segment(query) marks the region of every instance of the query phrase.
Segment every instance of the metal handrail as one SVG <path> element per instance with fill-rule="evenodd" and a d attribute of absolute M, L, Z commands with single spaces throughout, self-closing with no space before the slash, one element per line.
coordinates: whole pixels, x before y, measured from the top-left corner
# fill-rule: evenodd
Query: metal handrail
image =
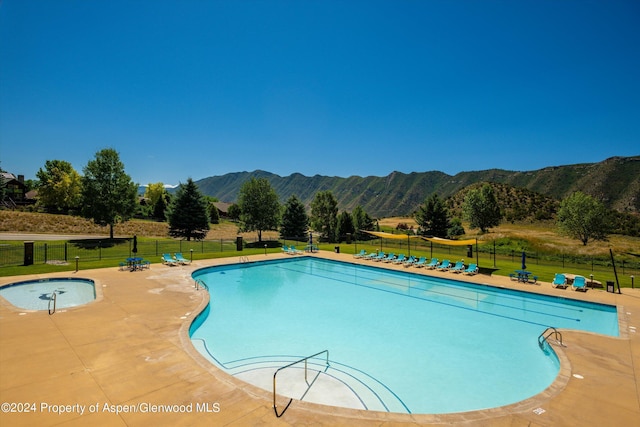
<path fill-rule="evenodd" d="M 305 381 L 310 388 L 310 385 L 307 378 L 307 361 L 323 353 L 326 353 L 326 367 L 329 367 L 329 350 L 324 350 L 317 353 L 303 358 L 291 363 L 276 370 L 273 376 L 273 405 L 274 411 L 277 417 L 281 417 L 289 407 L 293 400 L 293 398 L 290 399 L 286 406 L 280 414 L 278 414 L 276 402 L 276 377 L 279 372 L 290 367 L 299 363 L 304 362 L 305 364 Z"/>
<path fill-rule="evenodd" d="M 196 290 L 199 290 L 201 286 L 207 290 L 208 290 L 208 286 L 207 285 L 203 280 L 199 279 L 195 279 L 194 282 L 194 286 Z"/>
<path fill-rule="evenodd" d="M 555 340 L 562 346 L 564 347 L 562 336 L 562 334 L 554 327 L 548 327 L 539 335 L 538 340 L 538 342 L 539 346 L 542 350 L 544 342 L 546 342 L 551 335 L 555 335 Z"/>
<path fill-rule="evenodd" d="M 239 258 L 239 262 L 241 263 L 245 263 L 249 262 L 249 258 L 246 256 L 242 256 Z"/>
<path fill-rule="evenodd" d="M 54 290 L 48 302 L 48 311 L 49 315 L 50 315 L 54 314 L 56 310 L 57 294 L 56 295 L 57 290 Z M 51 303 L 53 300 L 53 311 L 51 308 Z"/>

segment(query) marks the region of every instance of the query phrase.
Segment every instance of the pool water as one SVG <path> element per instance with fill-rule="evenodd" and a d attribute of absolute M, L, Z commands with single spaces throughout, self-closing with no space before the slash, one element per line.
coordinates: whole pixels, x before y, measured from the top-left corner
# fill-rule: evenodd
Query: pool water
<path fill-rule="evenodd" d="M 209 268 L 195 272 L 194 277 L 207 283 L 211 296 L 210 305 L 191 327 L 193 345 L 208 359 L 231 374 L 271 391 L 271 379 L 276 368 L 325 349 L 329 350 L 330 368 L 326 369 L 319 358 L 311 363 L 329 379 L 347 390 L 344 402 L 331 402 L 339 406 L 407 413 L 450 413 L 495 407 L 517 402 L 540 393 L 553 382 L 559 371 L 559 363 L 554 351 L 541 351 L 537 338 L 548 326 L 585 330 L 618 336 L 617 312 L 615 307 L 513 291 L 379 268 L 310 258 Z"/>
<path fill-rule="evenodd" d="M 67 308 L 82 305 L 95 300 L 96 296 L 94 282 L 88 279 L 66 278 L 60 278 L 56 279 L 47 279 L 18 282 L 0 288 L 0 296 L 4 298 L 16 307 L 28 310 L 49 310 L 49 302 L 54 291 L 56 295 L 56 309 Z"/>

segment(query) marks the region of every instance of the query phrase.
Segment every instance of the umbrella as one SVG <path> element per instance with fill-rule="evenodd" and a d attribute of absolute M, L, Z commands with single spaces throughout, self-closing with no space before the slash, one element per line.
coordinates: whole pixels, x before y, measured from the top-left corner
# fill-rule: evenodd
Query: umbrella
<path fill-rule="evenodd" d="M 133 237 L 133 247 L 132 251 L 134 254 L 138 252 L 137 243 L 137 237 L 135 234 Z"/>
<path fill-rule="evenodd" d="M 309 245 L 312 245 L 313 243 L 312 234 L 313 233 L 309 232 Z"/>
<path fill-rule="evenodd" d="M 522 264 L 521 268 L 524 272 L 525 271 L 527 267 L 526 264 L 526 254 L 524 250 L 522 253 Z"/>

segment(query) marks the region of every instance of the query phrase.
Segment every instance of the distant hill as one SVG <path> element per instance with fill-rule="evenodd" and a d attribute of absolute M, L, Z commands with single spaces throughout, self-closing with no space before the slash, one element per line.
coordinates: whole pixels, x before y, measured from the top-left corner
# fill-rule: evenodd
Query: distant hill
<path fill-rule="evenodd" d="M 405 173 L 394 172 L 384 177 L 370 176 L 366 177 L 352 176 L 347 178 L 316 175 L 308 177 L 298 173 L 283 177 L 265 171 L 241 172 L 209 177 L 195 182 L 202 192 L 226 202 L 236 202 L 240 186 L 252 177 L 268 179 L 283 203 L 294 193 L 306 206 L 310 204 L 316 192 L 330 189 L 338 201 L 340 210 L 351 210 L 360 204 L 372 217 L 406 216 L 411 214 L 431 193 L 437 193 L 442 198 L 449 198 L 468 186 L 482 182 L 492 182 L 529 190 L 559 200 L 578 190 L 591 195 L 602 201 L 610 208 L 621 212 L 640 213 L 640 156 L 627 157 L 613 157 L 598 163 L 580 164 L 549 167 L 534 171 L 521 172 L 496 169 L 459 173 L 453 176 L 438 171 Z"/>

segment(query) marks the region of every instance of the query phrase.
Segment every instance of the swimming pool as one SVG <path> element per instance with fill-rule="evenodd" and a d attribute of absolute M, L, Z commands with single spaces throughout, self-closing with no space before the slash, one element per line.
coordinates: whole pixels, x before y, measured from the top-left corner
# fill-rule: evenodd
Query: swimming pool
<path fill-rule="evenodd" d="M 56 278 L 54 279 L 43 279 L 18 282 L 7 285 L 0 288 L 0 295 L 7 300 L 13 305 L 18 308 L 29 310 L 47 310 L 51 307 L 49 303 L 55 291 L 56 305 L 57 309 L 72 307 L 85 304 L 92 301 L 96 298 L 95 288 L 93 280 L 88 279 L 70 278 Z"/>
<path fill-rule="evenodd" d="M 327 370 L 319 359 L 313 363 L 326 379 L 326 390 L 338 390 L 342 397 L 330 401 L 333 405 L 394 412 L 434 414 L 467 411 L 502 406 L 520 401 L 540 393 L 553 382 L 559 371 L 558 359 L 553 352 L 540 351 L 537 338 L 548 326 L 584 330 L 618 336 L 616 307 L 544 296 L 367 266 L 304 257 L 274 262 L 263 262 L 211 268 L 197 271 L 192 276 L 207 283 L 211 297 L 210 306 L 194 322 L 190 331 L 193 345 L 209 360 L 232 375 L 271 391 L 271 380 L 276 369 L 300 358 L 328 349 L 330 365 Z M 307 393 L 304 399 L 325 403 L 320 395 L 315 401 Z M 288 396 L 300 398 L 295 387 Z"/>

